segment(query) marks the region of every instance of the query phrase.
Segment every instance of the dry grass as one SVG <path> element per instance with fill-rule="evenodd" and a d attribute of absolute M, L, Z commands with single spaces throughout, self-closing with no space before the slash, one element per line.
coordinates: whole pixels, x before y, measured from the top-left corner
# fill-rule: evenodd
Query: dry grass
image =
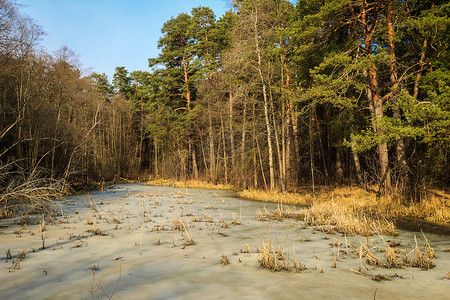
<path fill-rule="evenodd" d="M 227 190 L 233 190 L 234 188 L 233 186 L 226 184 L 214 184 L 209 182 L 198 180 L 193 180 L 181 181 L 162 179 L 153 179 L 155 180 L 150 180 L 145 183 L 145 185 L 156 185 L 169 186 L 181 188 L 193 188 L 206 189 Z"/>
<path fill-rule="evenodd" d="M 450 280 L 450 271 L 441 279 L 446 279 Z"/>
<path fill-rule="evenodd" d="M 254 200 L 265 202 L 286 204 L 295 205 L 307 205 L 312 204 L 313 200 L 312 196 L 308 194 L 307 195 L 303 194 L 295 193 L 282 193 L 275 191 L 253 190 L 244 190 L 239 192 L 238 191 L 238 196 L 243 199 Z"/>
<path fill-rule="evenodd" d="M 293 263 L 291 267 L 291 265 L 289 257 L 280 246 L 274 247 L 273 242 L 271 241 L 263 241 L 262 246 L 262 250 L 259 251 L 259 259 L 258 261 L 261 267 L 268 269 L 274 272 L 282 271 L 286 271 L 290 272 L 293 271 L 300 272 L 307 269 L 304 264 L 296 260 L 295 255 L 295 243 L 293 249 Z M 245 249 L 244 251 L 241 250 L 242 253 L 247 253 Z"/>
<path fill-rule="evenodd" d="M 262 249 L 260 252 L 259 260 L 260 266 L 273 271 L 283 271 L 281 270 L 292 271 L 289 263 L 289 259 L 284 255 L 283 250 L 279 247 L 275 249 L 272 242 L 266 242 L 264 241 L 262 245 Z"/>
<path fill-rule="evenodd" d="M 245 190 L 238 192 L 238 196 L 244 199 L 275 203 L 294 205 L 309 205 L 333 202 L 338 206 L 345 206 L 356 211 L 361 215 L 372 216 L 382 219 L 405 218 L 413 218 L 422 219 L 426 221 L 446 224 L 450 226 L 450 195 L 444 191 L 432 190 L 428 194 L 421 202 L 415 203 L 405 203 L 397 198 L 391 196 L 377 197 L 376 193 L 357 187 L 332 187 L 322 186 L 316 188 L 315 198 L 308 187 L 300 188 L 297 192 L 281 193 L 277 191 L 251 190 Z M 224 190 L 231 190 L 236 189 L 230 185 L 220 184 L 216 185 L 208 182 L 197 180 L 180 181 L 159 179 L 146 182 L 149 185 L 165 185 L 182 188 L 200 188 Z"/>
<path fill-rule="evenodd" d="M 315 226 L 315 229 L 324 233 L 325 239 L 329 239 L 326 233 L 333 234 L 337 232 L 349 235 L 372 235 L 379 232 L 383 234 L 395 234 L 395 227 L 393 223 L 386 220 L 375 217 L 368 216 L 362 212 L 358 212 L 354 208 L 341 205 L 334 202 L 329 203 L 316 203 L 307 208 L 303 208 L 298 210 L 294 207 L 279 207 L 273 212 L 268 211 L 265 207 L 261 210 L 257 211 L 256 219 L 260 221 L 273 220 L 281 221 L 285 218 L 298 219 L 303 219 L 306 225 Z"/>
<path fill-rule="evenodd" d="M 227 255 L 223 254 L 221 260 L 222 267 L 223 266 L 230 264 L 229 259 L 228 261 Z"/>
<path fill-rule="evenodd" d="M 287 193 L 283 194 L 278 192 L 247 190 L 238 193 L 239 197 L 251 200 L 255 200 L 275 203 L 297 205 L 311 205 L 314 212 L 327 211 L 326 207 L 331 205 L 343 211 L 345 216 L 355 214 L 360 217 L 364 215 L 382 219 L 405 218 L 416 218 L 431 222 L 450 224 L 450 196 L 442 191 L 434 191 L 431 193 L 419 203 L 405 203 L 393 197 L 377 197 L 376 194 L 357 187 L 341 187 L 337 188 L 324 188 L 316 194 L 315 198 L 309 193 Z"/>
<path fill-rule="evenodd" d="M 12 266 L 7 269 L 9 270 L 7 271 L 12 272 L 13 270 L 20 269 L 20 263 L 23 259 L 27 258 L 27 252 L 22 249 L 21 249 L 18 255 L 16 260 L 12 260 Z M 12 259 L 11 255 L 8 249 L 9 255 L 7 253 L 7 260 L 9 256 L 9 258 Z"/>
<path fill-rule="evenodd" d="M 391 235 L 395 234 L 395 227 L 393 223 L 386 220 L 368 215 L 362 211 L 358 211 L 358 207 L 354 206 L 347 206 L 334 202 L 329 203 L 316 203 L 311 206 L 312 207 L 301 209 L 298 214 L 303 216 L 304 220 L 307 225 L 316 226 L 316 228 L 330 234 L 337 232 L 349 235 L 372 235 L 378 233 Z"/>
<path fill-rule="evenodd" d="M 360 262 L 359 272 L 361 272 L 361 266 L 365 265 L 361 258 L 365 258 L 368 264 L 385 268 L 392 268 L 415 267 L 427 270 L 435 267 L 433 260 L 436 258 L 434 250 L 430 245 L 424 234 L 423 236 L 425 241 L 425 249 L 422 251 L 415 236 L 415 245 L 412 250 L 394 249 L 385 241 L 381 235 L 380 236 L 384 244 L 384 250 L 362 244 L 357 248 L 353 247 L 353 253 L 359 254 Z M 376 255 L 377 252 L 384 252 L 384 259 Z"/>
<path fill-rule="evenodd" d="M 299 219 L 303 218 L 303 215 L 294 207 L 285 207 L 283 208 L 279 207 L 274 211 L 272 212 L 268 211 L 265 207 L 261 210 L 257 210 L 257 220 L 261 221 L 274 220 L 282 221 L 284 218 Z"/>

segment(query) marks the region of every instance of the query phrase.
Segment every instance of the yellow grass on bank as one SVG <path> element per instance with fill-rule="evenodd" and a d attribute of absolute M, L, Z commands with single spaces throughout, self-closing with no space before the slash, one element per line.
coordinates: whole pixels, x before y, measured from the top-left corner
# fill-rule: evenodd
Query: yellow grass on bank
<path fill-rule="evenodd" d="M 292 193 L 281 193 L 277 191 L 252 190 L 251 190 L 244 190 L 238 192 L 238 197 L 250 200 L 255 200 L 264 202 L 285 204 L 292 205 L 310 205 L 313 203 L 313 199 L 312 195 L 308 194 Z"/>
<path fill-rule="evenodd" d="M 236 189 L 232 186 L 227 184 L 215 184 L 204 181 L 196 180 L 179 181 L 175 180 L 163 179 L 156 179 L 152 180 L 146 181 L 145 185 L 158 185 L 175 187 L 182 188 L 193 188 L 206 189 L 227 190 L 232 190 Z"/>
<path fill-rule="evenodd" d="M 245 190 L 238 193 L 239 197 L 252 200 L 257 200 L 261 201 L 294 205 L 310 205 L 309 209 L 313 211 L 331 212 L 328 208 L 332 207 L 336 210 L 346 207 L 347 215 L 356 215 L 388 219 L 397 218 L 416 218 L 431 222 L 450 224 L 450 196 L 442 191 L 434 191 L 420 202 L 405 203 L 393 197 L 387 196 L 381 197 L 377 197 L 376 193 L 367 191 L 361 188 L 355 187 L 338 187 L 336 188 L 324 188 L 313 197 L 311 193 L 287 193 L 283 194 L 276 192 L 265 191 Z"/>

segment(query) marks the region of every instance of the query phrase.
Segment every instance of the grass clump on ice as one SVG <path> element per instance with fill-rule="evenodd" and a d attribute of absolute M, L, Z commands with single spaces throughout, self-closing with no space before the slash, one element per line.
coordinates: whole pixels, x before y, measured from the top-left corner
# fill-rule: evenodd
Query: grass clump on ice
<path fill-rule="evenodd" d="M 358 212 L 352 206 L 343 206 L 334 202 L 329 203 L 315 203 L 309 207 L 298 209 L 291 207 L 278 208 L 272 212 L 268 211 L 265 207 L 257 212 L 256 219 L 260 221 L 275 220 L 281 221 L 286 218 L 289 219 L 299 219 L 304 221 L 306 225 L 315 226 L 315 229 L 329 234 L 342 233 L 348 235 L 361 235 L 366 236 L 378 233 L 392 235 L 396 233 L 394 223 L 387 220 L 375 217 L 368 216 L 362 212 Z"/>
<path fill-rule="evenodd" d="M 304 222 L 308 225 L 319 227 L 318 229 L 331 234 L 335 232 L 343 233 L 349 235 L 361 235 L 366 236 L 378 233 L 392 235 L 396 234 L 395 225 L 386 219 L 377 216 L 369 215 L 363 211 L 359 211 L 357 206 L 344 206 L 335 202 L 329 203 L 314 203 L 311 207 L 302 209 L 298 213 L 304 216 Z"/>
<path fill-rule="evenodd" d="M 307 269 L 304 264 L 296 260 L 295 255 L 295 244 L 293 247 L 293 261 L 292 266 L 289 257 L 281 247 L 281 246 L 274 247 L 273 242 L 271 241 L 263 241 L 262 248 L 259 252 L 259 259 L 258 261 L 261 267 L 265 268 L 273 272 L 284 271 L 282 270 L 290 272 L 293 271 L 299 272 Z"/>
<path fill-rule="evenodd" d="M 415 244 L 411 250 L 401 249 L 394 249 L 384 240 L 383 236 L 380 235 L 385 247 L 384 249 L 379 249 L 376 247 L 372 248 L 361 243 L 361 246 L 357 248 L 353 246 L 353 253 L 359 254 L 360 264 L 358 273 L 362 273 L 362 265 L 367 268 L 361 258 L 365 258 L 368 264 L 388 269 L 395 268 L 413 267 L 425 270 L 431 269 L 435 267 L 434 260 L 436 257 L 435 253 L 424 234 L 423 236 L 425 241 L 424 246 L 424 250 L 422 250 L 417 241 L 416 235 L 414 236 Z M 384 258 L 376 254 L 377 253 L 384 253 Z"/>

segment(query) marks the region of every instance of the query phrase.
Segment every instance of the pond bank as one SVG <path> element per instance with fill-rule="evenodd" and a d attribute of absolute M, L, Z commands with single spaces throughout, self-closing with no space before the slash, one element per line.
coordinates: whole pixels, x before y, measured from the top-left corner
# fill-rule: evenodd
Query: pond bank
<path fill-rule="evenodd" d="M 394 223 L 400 228 L 416 230 L 422 230 L 426 232 L 445 234 L 450 235 L 450 195 L 443 191 L 430 193 L 429 197 L 418 203 L 410 203 L 406 204 L 391 197 L 377 197 L 376 193 L 368 191 L 358 187 L 317 187 L 317 191 L 314 197 L 309 188 L 305 187 L 295 192 L 282 193 L 275 191 L 253 190 L 248 190 L 236 191 L 237 196 L 244 199 L 261 201 L 271 203 L 287 204 L 299 207 L 309 207 L 316 205 L 320 208 L 336 204 L 340 208 L 345 208 L 352 211 L 348 217 L 356 213 L 379 219 L 387 219 Z M 187 181 L 156 180 L 145 183 L 151 185 L 163 185 L 184 188 L 201 188 L 225 190 L 234 188 L 229 185 L 216 185 L 206 182 L 189 180 Z"/>

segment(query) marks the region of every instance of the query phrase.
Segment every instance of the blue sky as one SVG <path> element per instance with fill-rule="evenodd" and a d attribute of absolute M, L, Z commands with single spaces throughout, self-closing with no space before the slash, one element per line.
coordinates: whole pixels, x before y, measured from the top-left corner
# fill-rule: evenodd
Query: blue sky
<path fill-rule="evenodd" d="M 161 35 L 161 28 L 166 21 L 182 12 L 189 12 L 193 7 L 202 6 L 209 6 L 219 18 L 229 8 L 227 0 L 16 0 L 18 4 L 22 5 L 21 11 L 36 21 L 46 33 L 41 43 L 49 52 L 53 53 L 65 44 L 78 55 L 84 69 L 91 72 L 106 73 L 111 81 L 116 66 L 125 66 L 128 71 L 141 70 L 148 70 L 148 58 L 158 56 L 157 42 Z"/>

